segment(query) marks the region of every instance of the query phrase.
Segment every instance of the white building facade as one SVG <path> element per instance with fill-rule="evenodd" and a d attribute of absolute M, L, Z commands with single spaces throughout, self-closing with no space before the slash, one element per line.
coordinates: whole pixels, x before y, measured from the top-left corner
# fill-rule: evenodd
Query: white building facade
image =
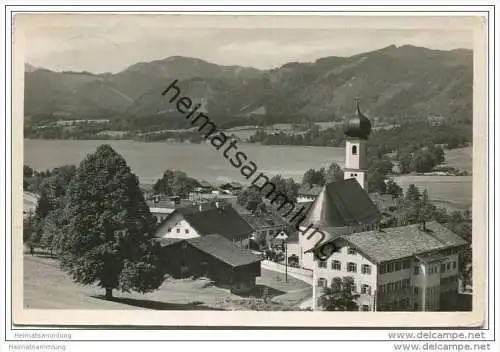
<path fill-rule="evenodd" d="M 456 307 L 458 296 L 459 264 L 459 254 L 465 243 L 460 237 L 452 238 L 450 233 L 446 233 L 449 245 L 444 247 L 440 241 L 436 241 L 437 248 L 426 251 L 419 250 L 419 245 L 415 246 L 417 254 L 409 255 L 408 251 L 404 257 L 399 257 L 401 251 L 394 251 L 394 259 L 386 260 L 391 257 L 391 247 L 386 245 L 388 253 L 383 254 L 384 261 L 366 254 L 356 246 L 349 242 L 349 235 L 342 237 L 335 241 L 339 249 L 325 260 L 315 260 L 313 272 L 313 303 L 317 304 L 325 287 L 331 287 L 334 278 L 352 277 L 354 281 L 354 292 L 360 296 L 357 302 L 360 311 L 434 311 L 452 309 Z M 414 233 L 414 227 L 419 225 L 412 225 L 398 229 L 399 233 L 405 232 Z M 379 241 L 380 235 L 375 231 L 369 231 L 365 235 Z M 387 240 L 391 241 L 394 237 L 389 236 Z M 316 305 L 315 309 L 323 309 Z M 364 233 L 359 233 L 355 236 L 360 236 Z M 371 244 L 366 249 L 370 251 Z M 411 235 L 407 238 L 411 242 Z"/>

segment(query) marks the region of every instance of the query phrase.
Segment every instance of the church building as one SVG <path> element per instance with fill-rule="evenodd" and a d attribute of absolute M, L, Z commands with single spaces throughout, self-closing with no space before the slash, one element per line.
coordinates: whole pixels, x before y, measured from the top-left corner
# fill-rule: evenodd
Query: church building
<path fill-rule="evenodd" d="M 458 295 L 458 257 L 467 242 L 440 224 L 434 222 L 382 229 L 380 225 L 380 213 L 367 192 L 367 141 L 371 131 L 371 122 L 361 111 L 357 100 L 356 105 L 356 115 L 344 123 L 344 131 L 346 138 L 344 180 L 325 185 L 310 207 L 299 236 L 300 266 L 313 270 L 313 310 L 326 309 L 318 304 L 325 288 L 330 287 L 337 278 L 352 277 L 354 281 L 352 292 L 360 296 L 356 301 L 359 311 L 417 311 L 454 310 Z M 316 236 L 313 229 L 305 228 L 310 224 L 323 231 L 327 236 Z"/>

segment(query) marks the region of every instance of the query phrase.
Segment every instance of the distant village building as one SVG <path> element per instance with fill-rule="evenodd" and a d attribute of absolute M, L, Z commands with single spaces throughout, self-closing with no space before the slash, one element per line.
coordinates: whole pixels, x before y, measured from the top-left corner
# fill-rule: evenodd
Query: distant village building
<path fill-rule="evenodd" d="M 198 193 L 208 193 L 212 192 L 213 189 L 214 191 L 214 188 L 209 182 L 205 181 L 200 181 L 199 184 L 200 185 L 193 190 Z"/>
<path fill-rule="evenodd" d="M 234 194 L 242 190 L 243 189 L 243 185 L 237 182 L 229 182 L 231 183 L 226 183 L 221 185 L 220 188 L 221 189 L 225 191 L 227 191 Z"/>
<path fill-rule="evenodd" d="M 219 234 L 241 248 L 248 248 L 249 241 L 253 233 L 252 227 L 230 206 L 214 208 L 200 211 L 192 209 L 177 209 L 168 215 L 158 227 L 156 231 L 155 237 L 162 238 L 175 238 L 186 239 L 200 237 L 213 234 Z"/>
<path fill-rule="evenodd" d="M 314 201 L 317 196 L 318 196 L 322 189 L 322 186 L 304 184 L 299 188 L 297 198 L 297 203 L 305 203 L 309 202 Z"/>
<path fill-rule="evenodd" d="M 163 238 L 159 239 L 166 259 L 166 267 L 170 275 L 177 278 L 193 276 L 202 277 L 206 277 L 212 280 L 219 286 L 230 289 L 232 293 L 241 294 L 248 293 L 254 289 L 256 284 L 256 278 L 261 275 L 261 260 L 260 256 L 255 255 L 234 245 L 230 240 L 218 234 L 213 234 L 204 236 L 186 239 L 178 238 Z"/>
<path fill-rule="evenodd" d="M 175 210 L 181 208 L 186 208 L 194 206 L 193 202 L 188 200 L 182 199 L 178 196 L 168 196 L 156 194 L 149 196 L 146 202 L 150 209 L 150 211 L 155 218 L 158 224 L 165 220 L 169 214 L 170 214 Z"/>
<path fill-rule="evenodd" d="M 253 231 L 252 235 L 252 239 L 258 244 L 261 249 L 266 248 L 272 248 L 273 240 L 279 233 L 285 232 L 287 225 L 280 217 L 271 213 L 259 214 L 254 214 L 250 213 L 241 215 L 246 222 L 252 227 Z"/>

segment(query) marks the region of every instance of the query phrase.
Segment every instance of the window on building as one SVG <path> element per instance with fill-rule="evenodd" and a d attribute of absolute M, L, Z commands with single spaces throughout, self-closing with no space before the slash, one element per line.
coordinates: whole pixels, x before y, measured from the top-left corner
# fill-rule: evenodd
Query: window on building
<path fill-rule="evenodd" d="M 445 272 L 446 268 L 445 264 L 441 264 L 441 272 Z"/>
<path fill-rule="evenodd" d="M 189 233 L 189 229 L 185 229 L 185 233 L 188 234 Z"/>
<path fill-rule="evenodd" d="M 180 233 L 180 228 L 177 228 L 176 231 L 178 233 Z"/>
<path fill-rule="evenodd" d="M 350 272 L 357 272 L 357 264 L 352 262 L 348 262 L 347 265 L 347 271 Z"/>
<path fill-rule="evenodd" d="M 395 268 L 395 271 L 397 271 L 401 270 L 401 262 L 399 261 L 394 264 Z"/>
<path fill-rule="evenodd" d="M 419 268 L 417 265 L 414 269 L 414 275 L 419 275 Z"/>
<path fill-rule="evenodd" d="M 402 281 L 399 281 L 395 282 L 395 290 L 400 290 L 402 287 Z"/>
<path fill-rule="evenodd" d="M 353 146 L 352 147 L 352 153 L 353 155 L 357 155 L 357 146 L 355 145 Z"/>
<path fill-rule="evenodd" d="M 167 230 L 168 233 L 170 233 L 172 229 L 169 227 Z"/>
<path fill-rule="evenodd" d="M 382 265 L 379 266 L 379 274 L 385 274 L 386 272 L 386 266 L 382 264 Z"/>
<path fill-rule="evenodd" d="M 351 292 L 353 293 L 357 292 L 356 282 L 353 282 L 352 286 L 351 284 Z"/>
<path fill-rule="evenodd" d="M 393 272 L 394 270 L 394 263 L 389 263 L 387 266 L 387 272 Z"/>
<path fill-rule="evenodd" d="M 410 279 L 404 279 L 403 282 L 403 288 L 407 288 L 410 287 Z"/>
<path fill-rule="evenodd" d="M 457 267 L 457 263 L 455 260 L 453 263 L 453 269 L 456 269 Z"/>
<path fill-rule="evenodd" d="M 369 311 L 370 311 L 370 309 L 369 305 L 362 305 L 361 307 L 361 311 L 366 311 L 364 312 Z"/>
<path fill-rule="evenodd" d="M 327 268 L 327 262 L 325 261 L 319 261 L 318 263 L 318 267 L 321 268 Z"/>
<path fill-rule="evenodd" d="M 406 260 L 404 260 L 402 264 L 402 268 L 405 269 L 411 268 L 410 267 L 410 260 L 408 259 Z"/>
<path fill-rule="evenodd" d="M 318 281 L 318 286 L 321 287 L 327 287 L 327 280 L 324 278 L 319 278 Z"/>
<path fill-rule="evenodd" d="M 371 273 L 371 266 L 367 264 L 363 264 L 362 267 L 362 273 L 365 274 L 370 275 Z"/>
<path fill-rule="evenodd" d="M 341 262 L 337 260 L 333 260 L 332 263 L 332 269 L 335 270 L 341 270 Z"/>
<path fill-rule="evenodd" d="M 446 266 L 448 271 L 449 270 L 451 269 L 451 263 L 450 262 L 448 263 L 447 264 Z"/>
<path fill-rule="evenodd" d="M 419 295 L 419 288 L 418 287 L 414 287 L 414 295 L 417 296 Z"/>
<path fill-rule="evenodd" d="M 365 294 L 370 295 L 371 293 L 371 287 L 369 285 L 365 284 L 364 284 L 362 285 L 361 286 L 361 294 Z"/>
<path fill-rule="evenodd" d="M 350 247 L 348 247 L 348 254 L 352 255 L 356 255 L 357 253 L 357 252 L 354 248 Z"/>

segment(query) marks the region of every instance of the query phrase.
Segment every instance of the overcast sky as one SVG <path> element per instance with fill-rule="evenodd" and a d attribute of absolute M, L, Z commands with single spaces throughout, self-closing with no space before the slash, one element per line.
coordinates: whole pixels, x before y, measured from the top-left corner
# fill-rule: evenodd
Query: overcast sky
<path fill-rule="evenodd" d="M 263 69 L 277 67 L 292 61 L 312 61 L 324 56 L 346 56 L 378 49 L 392 44 L 399 45 L 408 44 L 443 50 L 474 47 L 470 21 L 457 18 L 431 18 L 415 20 L 408 18 L 364 18 L 321 16 L 280 16 L 244 16 L 143 15 L 45 15 L 31 15 L 31 17 L 16 18 L 15 29 L 25 34 L 25 61 L 36 66 L 58 71 L 65 70 L 99 72 L 118 72 L 135 63 L 151 61 L 173 56 L 188 56 L 203 59 L 217 64 L 250 66 Z"/>

